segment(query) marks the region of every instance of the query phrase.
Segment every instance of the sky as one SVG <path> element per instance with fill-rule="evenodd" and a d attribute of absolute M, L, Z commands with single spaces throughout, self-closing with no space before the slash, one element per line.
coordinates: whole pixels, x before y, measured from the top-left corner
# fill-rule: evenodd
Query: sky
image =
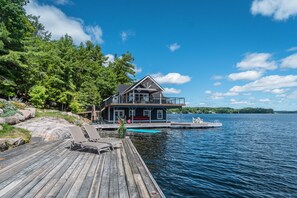
<path fill-rule="evenodd" d="M 140 79 L 149 74 L 164 87 L 167 97 L 185 97 L 188 106 L 231 107 L 235 108 L 252 107 L 272 108 L 276 110 L 297 110 L 297 0 L 148 0 L 91 0 L 87 1 L 79 0 L 31 0 L 25 8 L 27 13 L 40 16 L 40 21 L 48 31 L 52 32 L 52 39 L 58 39 L 66 33 L 73 37 L 75 44 L 89 40 L 101 46 L 109 61 L 113 61 L 114 55 L 120 55 L 128 51 L 132 53 L 135 59 L 134 63 L 136 67 L 136 79 Z"/>

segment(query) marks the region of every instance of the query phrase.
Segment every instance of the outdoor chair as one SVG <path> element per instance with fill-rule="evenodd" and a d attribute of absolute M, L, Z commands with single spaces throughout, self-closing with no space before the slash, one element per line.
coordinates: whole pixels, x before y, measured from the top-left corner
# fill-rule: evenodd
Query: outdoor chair
<path fill-rule="evenodd" d="M 85 125 L 84 128 L 89 136 L 89 140 L 91 141 L 103 143 L 107 143 L 111 145 L 112 148 L 116 147 L 120 145 L 122 143 L 120 139 L 114 138 L 102 138 L 99 134 L 95 127 L 91 125 Z"/>
<path fill-rule="evenodd" d="M 79 150 L 86 149 L 96 149 L 99 155 L 101 151 L 110 151 L 111 149 L 111 145 L 107 143 L 95 142 L 91 142 L 86 139 L 81 128 L 77 126 L 72 126 L 74 127 L 69 127 L 70 132 L 73 138 L 73 139 L 71 142 L 70 148 L 71 150 L 77 148 L 78 146 Z"/>

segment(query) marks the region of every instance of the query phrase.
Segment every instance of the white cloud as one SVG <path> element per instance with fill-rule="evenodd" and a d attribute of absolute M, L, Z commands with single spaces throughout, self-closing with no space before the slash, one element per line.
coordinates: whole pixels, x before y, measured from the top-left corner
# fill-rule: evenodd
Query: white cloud
<path fill-rule="evenodd" d="M 230 104 L 242 104 L 249 105 L 253 105 L 255 104 L 248 101 L 238 101 L 235 99 L 230 99 Z"/>
<path fill-rule="evenodd" d="M 274 89 L 270 90 L 266 90 L 265 92 L 268 92 L 274 94 L 282 94 L 287 90 L 283 89 Z"/>
<path fill-rule="evenodd" d="M 237 68 L 238 68 L 241 70 L 249 70 L 253 69 L 253 70 L 257 69 L 262 70 L 273 70 L 277 68 L 276 62 L 271 60 L 272 56 L 271 54 L 267 53 L 253 53 L 245 55 L 245 58 L 240 62 L 236 64 Z"/>
<path fill-rule="evenodd" d="M 216 93 L 212 93 L 211 98 L 211 99 L 215 100 L 224 99 L 224 97 L 232 96 L 236 96 L 239 94 L 235 92 L 228 92 L 224 93 L 220 92 L 214 92 Z"/>
<path fill-rule="evenodd" d="M 120 34 L 122 41 L 125 42 L 129 37 L 134 36 L 135 36 L 135 32 L 130 30 L 126 31 L 122 31 Z"/>
<path fill-rule="evenodd" d="M 262 72 L 258 71 L 254 71 L 250 70 L 248 71 L 236 73 L 232 73 L 229 75 L 228 76 L 229 79 L 233 81 L 242 80 L 255 80 L 261 77 L 262 76 Z"/>
<path fill-rule="evenodd" d="M 174 43 L 168 46 L 168 47 L 171 52 L 173 52 L 177 50 L 182 46 L 178 45 L 180 44 Z"/>
<path fill-rule="evenodd" d="M 297 45 L 296 47 L 292 47 L 286 50 L 289 52 L 296 51 L 297 51 Z"/>
<path fill-rule="evenodd" d="M 265 99 L 259 99 L 259 102 L 268 102 L 272 101 L 268 98 L 263 98 Z"/>
<path fill-rule="evenodd" d="M 297 1 L 295 0 L 254 0 L 252 4 L 251 11 L 253 15 L 262 14 L 260 15 L 272 17 L 276 20 L 285 20 L 296 15 L 297 15 Z"/>
<path fill-rule="evenodd" d="M 201 102 L 200 101 L 199 106 L 205 106 L 207 104 L 203 102 Z"/>
<path fill-rule="evenodd" d="M 70 4 L 73 2 L 69 0 L 54 0 L 54 3 L 60 5 L 65 5 Z"/>
<path fill-rule="evenodd" d="M 289 56 L 281 60 L 281 68 L 288 68 L 297 69 L 297 53 L 294 54 Z"/>
<path fill-rule="evenodd" d="M 97 43 L 102 44 L 104 42 L 102 38 L 103 34 L 103 32 L 101 28 L 101 26 L 100 28 L 97 24 L 96 26 L 88 26 L 86 27 L 86 31 L 88 32 L 91 37 L 91 40 L 94 41 L 99 42 Z"/>
<path fill-rule="evenodd" d="M 98 26 L 94 26 L 93 29 L 91 25 L 86 28 L 93 31 L 87 32 L 82 20 L 77 18 L 69 17 L 59 9 L 54 6 L 46 5 L 45 4 L 41 5 L 35 0 L 31 0 L 25 7 L 27 14 L 31 14 L 36 16 L 40 16 L 39 21 L 44 25 L 45 29 L 52 33 L 51 34 L 53 39 L 58 39 L 66 34 L 70 35 L 73 39 L 76 44 L 79 44 L 80 42 L 84 42 L 93 38 L 98 42 L 101 43 L 103 42 L 102 38 L 102 29 Z M 99 33 L 101 29 L 101 35 Z"/>
<path fill-rule="evenodd" d="M 140 67 L 136 67 L 135 65 L 135 73 L 141 73 L 142 72 L 142 68 Z"/>
<path fill-rule="evenodd" d="M 150 75 L 159 83 L 162 84 L 183 84 L 189 82 L 191 79 L 191 77 L 182 75 L 178 73 L 169 73 L 165 75 L 164 75 L 160 73 Z"/>
<path fill-rule="evenodd" d="M 214 77 L 213 75 L 211 79 L 214 80 L 222 80 L 224 77 L 220 75 L 214 75 Z"/>
<path fill-rule="evenodd" d="M 110 63 L 114 62 L 115 58 L 115 56 L 111 54 L 108 54 L 104 56 L 108 59 L 102 64 L 106 67 L 110 64 L 108 63 Z"/>
<path fill-rule="evenodd" d="M 258 91 L 264 91 L 268 90 L 279 89 L 289 87 L 296 87 L 297 85 L 297 75 L 290 75 L 284 76 L 274 75 L 270 75 L 272 76 L 267 76 L 253 82 L 246 84 L 242 86 L 235 86 L 230 89 L 230 92 L 239 92 Z"/>
<path fill-rule="evenodd" d="M 169 94 L 177 94 L 181 93 L 181 90 L 180 90 L 173 88 L 164 88 L 164 93 Z"/>
<path fill-rule="evenodd" d="M 223 84 L 220 82 L 216 82 L 212 85 L 217 86 L 221 86 Z"/>
<path fill-rule="evenodd" d="M 211 94 L 212 92 L 213 91 L 208 90 L 204 92 L 207 94 Z"/>

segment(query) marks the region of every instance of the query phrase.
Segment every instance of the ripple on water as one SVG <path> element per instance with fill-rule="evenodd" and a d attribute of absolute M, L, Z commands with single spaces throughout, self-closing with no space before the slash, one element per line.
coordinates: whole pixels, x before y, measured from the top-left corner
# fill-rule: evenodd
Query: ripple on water
<path fill-rule="evenodd" d="M 134 137 L 133 142 L 155 178 L 167 197 L 297 197 L 297 116 L 293 115 L 217 115 L 198 115 L 203 119 L 208 121 L 219 120 L 223 123 L 223 127 L 216 129 L 192 130 L 163 130 L 163 132 L 157 135 L 139 136 Z M 183 117 L 190 122 L 193 115 Z M 176 119 L 173 115 L 171 119 Z"/>

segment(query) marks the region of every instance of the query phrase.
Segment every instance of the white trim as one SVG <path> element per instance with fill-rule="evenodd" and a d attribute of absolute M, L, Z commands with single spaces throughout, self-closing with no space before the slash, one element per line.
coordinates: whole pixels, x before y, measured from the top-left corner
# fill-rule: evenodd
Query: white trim
<path fill-rule="evenodd" d="M 132 117 L 132 119 L 135 115 L 135 109 L 129 109 L 129 117 Z M 132 113 L 131 114 L 131 112 L 132 112 Z"/>
<path fill-rule="evenodd" d="M 116 112 L 117 112 L 119 116 L 120 114 L 119 113 L 120 111 L 123 115 L 124 116 L 125 114 L 125 110 L 114 110 L 114 121 L 118 121 L 116 119 Z"/>
<path fill-rule="evenodd" d="M 164 117 L 164 111 L 159 109 L 158 111 L 157 109 L 157 119 L 160 120 L 162 119 L 163 121 Z M 162 117 L 159 117 L 159 112 L 161 112 Z"/>
<path fill-rule="evenodd" d="M 132 87 L 127 88 L 123 93 L 124 95 L 127 91 L 128 90 L 135 89 L 135 87 L 136 87 L 140 84 L 145 80 L 148 78 L 154 82 L 152 83 L 156 83 L 154 84 L 159 87 L 161 90 L 162 91 L 164 91 L 164 87 L 163 89 L 152 77 L 148 75 L 149 76 L 144 77 L 143 79 L 138 82 Z"/>

